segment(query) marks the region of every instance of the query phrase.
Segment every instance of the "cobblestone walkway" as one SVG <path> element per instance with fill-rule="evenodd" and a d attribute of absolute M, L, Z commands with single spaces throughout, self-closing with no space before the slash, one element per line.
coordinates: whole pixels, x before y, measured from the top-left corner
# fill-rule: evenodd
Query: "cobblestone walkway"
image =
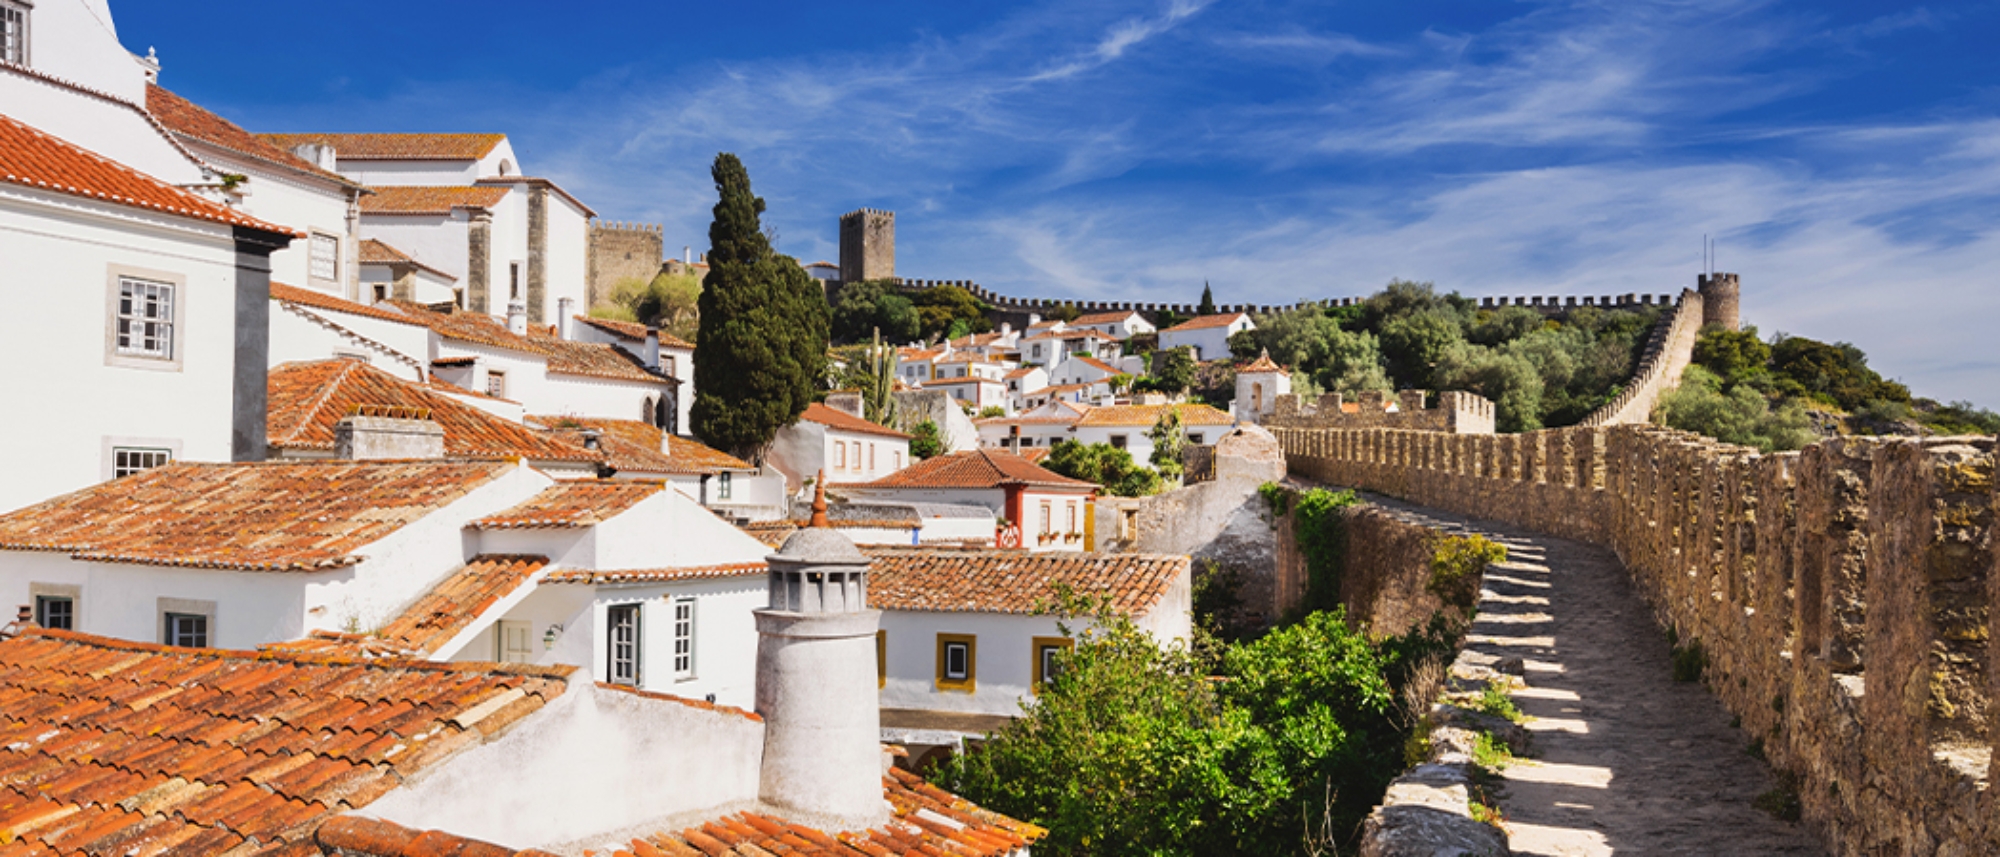
<path fill-rule="evenodd" d="M 1514 695 L 1534 738 L 1533 758 L 1506 768 L 1500 803 L 1516 855 L 1824 855 L 1826 851 L 1804 827 L 1776 820 L 1751 805 L 1755 797 L 1775 784 L 1767 766 L 1747 753 L 1750 737 L 1731 725 L 1732 715 L 1699 684 L 1671 682 L 1668 642 L 1613 554 L 1602 548 L 1371 497 L 1372 502 L 1446 529 L 1481 533 L 1507 543 L 1510 560 L 1489 570 L 1467 649 L 1475 657 L 1524 659 L 1526 687 Z"/>

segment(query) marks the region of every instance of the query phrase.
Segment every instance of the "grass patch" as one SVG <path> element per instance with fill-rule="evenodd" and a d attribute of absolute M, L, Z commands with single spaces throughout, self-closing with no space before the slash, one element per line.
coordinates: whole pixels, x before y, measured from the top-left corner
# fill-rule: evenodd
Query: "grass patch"
<path fill-rule="evenodd" d="M 1475 708 L 1484 713 L 1518 723 L 1526 718 L 1512 700 L 1507 682 L 1502 679 L 1493 679 L 1486 684 L 1475 701 Z"/>
<path fill-rule="evenodd" d="M 1516 760 L 1506 742 L 1487 732 L 1479 732 L 1476 738 L 1472 756 L 1475 764 L 1488 771 L 1499 771 L 1504 769 Z"/>
<path fill-rule="evenodd" d="M 1469 801 L 1468 808 L 1473 820 L 1504 830 L 1505 817 L 1499 808 L 1476 801 Z"/>
<path fill-rule="evenodd" d="M 1673 649 L 1671 657 L 1673 681 L 1683 683 L 1699 682 L 1708 662 L 1703 648 L 1699 640 L 1692 640 L 1685 646 L 1678 646 Z"/>

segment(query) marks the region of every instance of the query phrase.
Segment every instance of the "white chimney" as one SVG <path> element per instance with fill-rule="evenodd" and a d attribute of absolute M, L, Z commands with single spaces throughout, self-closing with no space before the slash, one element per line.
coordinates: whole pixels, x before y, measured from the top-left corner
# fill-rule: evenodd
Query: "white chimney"
<path fill-rule="evenodd" d="M 508 302 L 506 318 L 507 330 L 517 335 L 526 335 L 527 328 L 525 303 L 519 299 L 513 299 Z"/>
<path fill-rule="evenodd" d="M 756 711 L 765 721 L 759 797 L 763 802 L 826 820 L 829 830 L 864 830 L 886 822 L 875 649 L 880 612 L 866 608 L 867 572 L 872 561 L 826 521 L 823 472 L 817 484 L 811 523 L 788 538 L 776 554 L 769 556 L 768 607 L 754 612 L 759 637 L 756 672 Z"/>
<path fill-rule="evenodd" d="M 691 246 L 684 245 L 682 261 L 684 265 L 692 265 L 693 261 L 693 256 Z"/>
<path fill-rule="evenodd" d="M 1009 336 L 1012 332 L 1011 322 L 1003 322 L 1000 327 L 1000 333 L 1002 337 Z"/>
<path fill-rule="evenodd" d="M 1039 314 L 1031 313 L 1028 316 L 1028 326 L 1032 327 L 1038 324 L 1042 321 L 1042 317 Z"/>
<path fill-rule="evenodd" d="M 569 341 L 574 339 L 574 299 L 565 296 L 558 299 L 558 335 L 562 340 Z"/>
<path fill-rule="evenodd" d="M 647 367 L 657 370 L 661 367 L 661 349 L 660 338 L 658 329 L 648 326 L 641 359 Z"/>
<path fill-rule="evenodd" d="M 428 412 L 422 409 L 378 406 L 360 406 L 354 414 L 340 418 L 334 428 L 335 458 L 347 460 L 414 459 L 436 459 L 444 456 L 444 439 L 441 425 L 430 419 Z"/>

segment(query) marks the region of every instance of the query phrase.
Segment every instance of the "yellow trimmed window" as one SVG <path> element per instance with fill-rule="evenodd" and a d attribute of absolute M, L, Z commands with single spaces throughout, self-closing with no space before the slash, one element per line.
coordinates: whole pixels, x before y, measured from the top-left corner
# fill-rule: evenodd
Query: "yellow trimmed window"
<path fill-rule="evenodd" d="M 1032 662 L 1033 678 L 1031 690 L 1038 693 L 1041 686 L 1046 682 L 1052 680 L 1060 669 L 1056 662 L 1061 653 L 1071 651 L 1074 646 L 1073 640 L 1065 637 L 1033 637 L 1032 642 Z"/>
<path fill-rule="evenodd" d="M 936 684 L 939 690 L 974 692 L 976 688 L 976 635 L 939 633 L 937 637 Z"/>

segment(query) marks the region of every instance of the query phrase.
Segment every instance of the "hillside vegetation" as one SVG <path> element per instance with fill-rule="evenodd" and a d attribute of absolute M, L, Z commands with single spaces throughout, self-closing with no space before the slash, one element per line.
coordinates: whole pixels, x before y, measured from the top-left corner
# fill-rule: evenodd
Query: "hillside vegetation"
<path fill-rule="evenodd" d="M 1294 369 L 1294 390 L 1306 398 L 1325 390 L 1351 396 L 1367 390 L 1469 390 L 1495 401 L 1498 430 L 1512 432 L 1571 425 L 1618 395 L 1633 372 L 1658 310 L 1602 310 L 1584 306 L 1557 321 L 1525 306 L 1488 310 L 1455 293 L 1439 295 L 1430 283 L 1395 281 L 1365 301 L 1348 307 L 1304 309 L 1256 316 L 1257 329 L 1232 337 L 1232 353 L 1244 360 L 1267 348 L 1273 359 Z"/>

